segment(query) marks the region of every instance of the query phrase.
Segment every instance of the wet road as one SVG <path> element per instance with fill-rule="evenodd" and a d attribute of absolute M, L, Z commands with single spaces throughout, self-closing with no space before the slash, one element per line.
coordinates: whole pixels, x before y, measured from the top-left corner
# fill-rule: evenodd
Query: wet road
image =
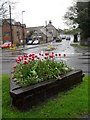
<path fill-rule="evenodd" d="M 90 53 L 89 49 L 84 48 L 86 49 L 84 49 L 70 46 L 70 45 L 72 42 L 73 41 L 68 41 L 64 40 L 60 43 L 53 43 L 54 49 L 55 47 L 54 53 L 61 53 L 61 55 L 62 57 L 58 57 L 57 58 L 56 57 L 57 61 L 64 60 L 67 64 L 68 66 L 76 69 L 82 69 L 84 73 L 90 75 L 89 66 L 90 68 L 90 63 L 89 61 L 90 57 Z M 40 47 L 33 50 L 31 49 L 24 52 L 28 53 L 32 52 L 30 53 L 35 53 L 37 54 L 42 51 L 43 52 L 45 53 L 47 46 L 42 46 L 44 47 Z M 63 55 L 65 52 L 66 56 L 67 57 L 63 57 Z"/>
<path fill-rule="evenodd" d="M 53 45 L 53 46 L 55 49 L 53 51 L 55 53 L 61 53 L 61 57 L 57 57 L 56 59 L 57 61 L 64 60 L 70 68 L 71 67 L 77 69 L 82 69 L 85 74 L 90 75 L 90 72 L 88 68 L 90 67 L 90 61 L 89 63 L 90 55 L 90 50 L 88 49 L 84 49 L 70 46 L 70 45 L 72 41 L 73 40 L 69 41 L 63 40 L 63 41 L 58 43 L 54 42 Z M 16 53 L 15 52 L 13 56 L 12 53 L 6 52 L 8 53 L 2 52 L 4 53 L 0 53 L 0 71 L 3 73 L 10 73 L 10 70 L 15 63 L 15 62 L 14 58 L 19 54 L 18 52 L 18 54 Z M 28 49 L 24 51 L 25 53 L 30 54 L 28 53 L 33 53 L 38 54 L 40 52 L 46 53 L 45 52 L 47 48 L 47 44 L 44 45 L 40 45 L 32 46 L 35 48 Z M 27 45 L 29 46 L 25 46 L 25 48 L 29 47 L 33 47 L 31 46 Z M 64 52 L 66 55 L 66 57 L 63 57 Z M 20 54 L 24 54 L 22 53 L 20 53 Z M 52 52 L 52 51 L 48 51 L 51 52 Z"/>

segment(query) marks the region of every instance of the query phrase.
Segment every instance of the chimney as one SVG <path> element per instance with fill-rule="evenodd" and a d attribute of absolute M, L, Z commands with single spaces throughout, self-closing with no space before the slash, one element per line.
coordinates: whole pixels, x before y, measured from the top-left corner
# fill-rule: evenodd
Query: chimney
<path fill-rule="evenodd" d="M 52 21 L 50 19 L 49 24 L 52 24 Z"/>

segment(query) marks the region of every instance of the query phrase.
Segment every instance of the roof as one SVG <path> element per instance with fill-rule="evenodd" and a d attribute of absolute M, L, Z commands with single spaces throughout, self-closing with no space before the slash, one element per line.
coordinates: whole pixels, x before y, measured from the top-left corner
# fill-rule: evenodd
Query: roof
<path fill-rule="evenodd" d="M 17 24 L 15 23 L 17 22 L 13 19 L 11 19 L 12 26 L 13 25 Z M 10 24 L 10 19 L 4 19 L 3 22 L 6 21 Z"/>
<path fill-rule="evenodd" d="M 24 24 L 19 23 L 21 22 L 17 22 L 13 19 L 11 19 L 11 22 L 13 26 L 24 26 L 22 27 L 26 26 L 25 27 L 27 26 Z M 3 22 L 5 22 L 5 21 L 9 23 L 10 25 L 10 19 L 4 19 Z"/>
<path fill-rule="evenodd" d="M 45 35 L 47 35 L 47 37 L 52 37 L 52 35 L 47 31 L 46 33 L 46 28 L 44 27 L 40 29 L 43 33 Z"/>
<path fill-rule="evenodd" d="M 38 26 L 36 27 L 28 27 L 27 26 L 26 31 L 31 31 L 29 30 L 35 31 L 42 28 L 43 27 L 45 26 Z"/>

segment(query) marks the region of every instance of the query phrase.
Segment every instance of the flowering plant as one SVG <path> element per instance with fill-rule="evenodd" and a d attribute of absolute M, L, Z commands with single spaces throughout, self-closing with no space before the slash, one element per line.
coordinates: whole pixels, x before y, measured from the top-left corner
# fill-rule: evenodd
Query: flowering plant
<path fill-rule="evenodd" d="M 54 54 L 54 52 L 53 52 L 50 54 L 47 52 L 44 54 L 39 53 L 39 55 L 33 54 L 28 54 L 30 55 L 24 54 L 24 56 L 17 56 L 19 57 L 15 59 L 17 64 L 18 65 L 13 66 L 14 70 L 13 74 L 14 82 L 18 84 L 23 87 L 28 86 L 32 84 L 35 84 L 42 81 L 54 78 L 60 79 L 60 76 L 65 74 L 70 71 L 71 71 L 71 68 L 67 67 L 67 66 L 63 61 L 57 62 L 56 63 L 55 56 L 58 57 L 56 56 L 61 56 L 61 54 Z M 64 53 L 64 57 L 66 56 Z"/>

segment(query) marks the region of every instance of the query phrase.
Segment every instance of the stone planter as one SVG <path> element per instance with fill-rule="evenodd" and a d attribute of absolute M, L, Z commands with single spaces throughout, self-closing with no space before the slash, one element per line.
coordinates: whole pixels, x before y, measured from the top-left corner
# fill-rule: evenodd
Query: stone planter
<path fill-rule="evenodd" d="M 59 92 L 70 89 L 71 88 L 81 82 L 82 80 L 83 75 L 81 70 L 72 70 L 74 71 L 70 72 L 64 76 L 61 77 L 61 80 L 57 79 L 44 81 L 40 83 L 38 83 L 34 85 L 29 86 L 25 88 L 21 88 L 20 86 L 15 84 L 13 81 L 12 77 L 12 73 L 11 72 L 10 85 L 10 91 L 11 101 L 11 105 L 16 107 L 21 110 L 24 111 L 32 107 L 32 106 L 39 105 L 37 104 L 41 103 L 51 97 L 53 97 L 57 95 L 58 95 Z"/>

